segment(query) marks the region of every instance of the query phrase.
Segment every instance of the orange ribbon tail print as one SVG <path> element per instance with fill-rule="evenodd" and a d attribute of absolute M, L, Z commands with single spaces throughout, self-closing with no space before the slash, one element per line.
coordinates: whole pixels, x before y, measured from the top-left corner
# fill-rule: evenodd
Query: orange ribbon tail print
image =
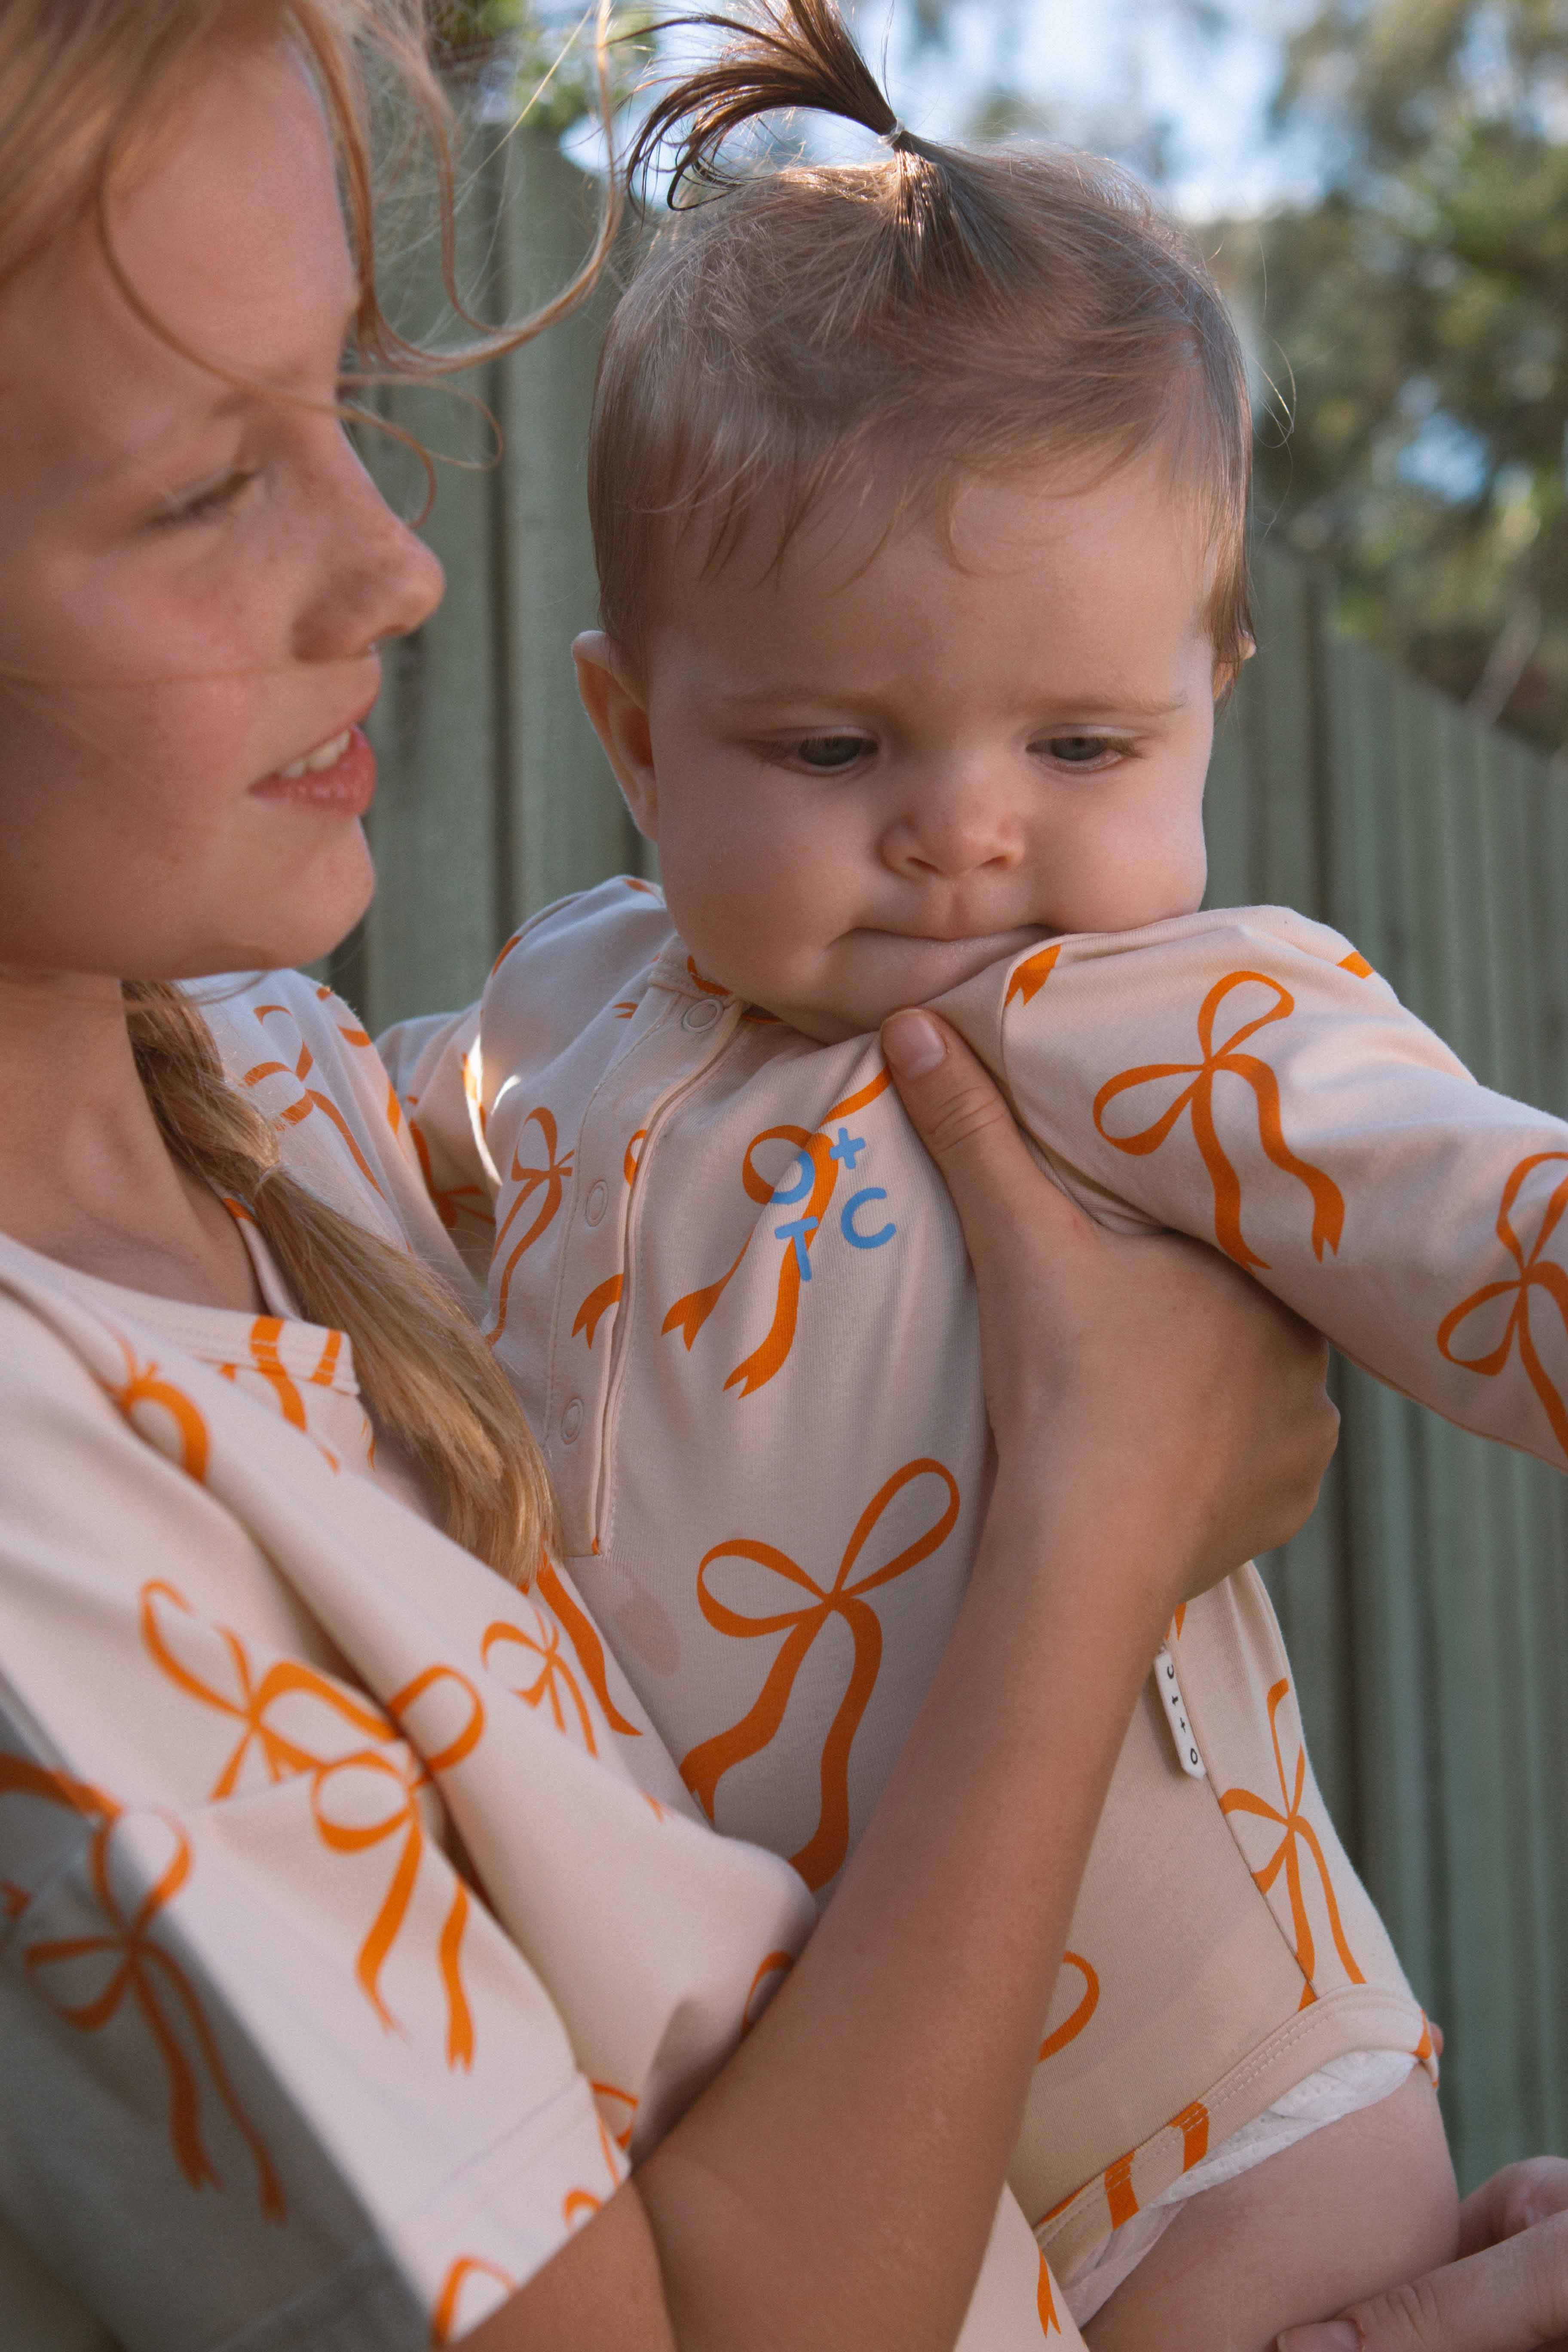
<path fill-rule="evenodd" d="M 277 1116 L 279 1123 L 291 1125 L 300 1123 L 318 1112 L 326 1118 L 338 1132 L 363 1176 L 378 1196 L 384 1197 L 382 1187 L 341 1111 L 327 1094 L 304 1086 L 314 1066 L 313 1055 L 300 1035 L 300 1053 L 292 1066 L 277 1060 L 257 1064 L 243 1075 L 241 1083 L 249 1088 L 270 1076 L 280 1075 L 293 1078 L 302 1089 L 298 1098 Z M 300 1034 L 294 1015 L 287 1005 L 274 1004 L 255 1007 L 255 1016 L 263 1028 L 271 1016 L 281 1015 Z"/>
<path fill-rule="evenodd" d="M 1061 2024 L 1047 2033 L 1037 2051 L 1037 2064 L 1043 2063 L 1075 2041 L 1088 2026 L 1099 2004 L 1100 1990 L 1098 1973 L 1089 1961 L 1075 1952 L 1068 1950 L 1063 1953 L 1063 1969 L 1073 1968 L 1080 1973 L 1084 1980 L 1083 1994 L 1074 2010 Z"/>
<path fill-rule="evenodd" d="M 1197 1018 L 1201 1062 L 1142 1066 L 1121 1073 L 1100 1089 L 1091 1112 L 1097 1130 L 1114 1149 L 1132 1156 L 1148 1156 L 1162 1146 L 1184 1113 L 1191 1113 L 1193 1130 L 1214 1189 L 1215 1238 L 1220 1248 L 1244 1267 L 1267 1270 L 1268 1263 L 1247 1246 L 1241 1229 L 1242 1183 L 1220 1141 L 1214 1119 L 1213 1093 L 1216 1077 L 1224 1072 L 1243 1079 L 1254 1094 L 1261 1148 L 1273 1164 L 1302 1184 L 1313 1202 L 1311 1245 L 1320 1263 L 1326 1248 L 1337 1252 L 1345 1213 L 1342 1195 L 1328 1175 L 1291 1152 L 1283 1137 L 1279 1082 L 1268 1063 L 1237 1050 L 1261 1029 L 1290 1016 L 1296 1000 L 1279 982 L 1262 973 L 1238 970 L 1217 981 L 1205 996 Z M 1182 1077 L 1193 1081 L 1147 1129 L 1125 1137 L 1109 1132 L 1103 1116 L 1114 1099 L 1142 1086 Z M 1273 1008 L 1240 1024 L 1216 1047 L 1213 1037 L 1219 1010 L 1233 990 L 1251 983 L 1273 992 Z"/>
<path fill-rule="evenodd" d="M 561 1205 L 566 1180 L 572 1173 L 574 1147 L 557 1160 L 558 1131 L 553 1115 L 546 1107 L 539 1106 L 530 1110 L 521 1124 L 508 1180 L 519 1187 L 497 1233 L 492 1256 L 498 1257 L 518 1215 L 536 1192 L 542 1192 L 538 1207 L 520 1239 L 514 1243 L 503 1265 L 500 1279 L 494 1325 L 487 1337 L 493 1347 L 505 1328 L 510 1284 L 517 1264 L 550 1225 Z M 521 1138 L 530 1125 L 537 1125 L 542 1143 L 544 1162 L 542 1168 L 521 1161 Z"/>
<path fill-rule="evenodd" d="M 1252 1872 L 1256 1884 L 1266 1895 L 1284 1869 L 1295 1940 L 1296 1958 L 1306 1980 L 1300 2006 L 1306 2009 L 1317 1998 L 1314 1983 L 1316 1950 L 1305 1895 L 1299 1849 L 1304 1846 L 1315 1867 L 1335 1948 L 1349 1980 L 1359 1985 L 1365 1981 L 1345 1937 L 1331 1875 L 1316 1830 L 1301 1811 L 1306 1772 L 1305 1745 L 1299 1745 L 1292 1780 L 1288 1784 L 1278 1721 L 1279 1711 L 1290 1688 L 1283 1678 L 1268 1693 L 1268 1714 L 1282 1811 L 1251 1790 L 1233 1788 L 1221 1800 L 1221 1812 L 1250 1815 L 1283 1831 L 1282 1840 L 1265 1865 Z"/>
<path fill-rule="evenodd" d="M 1051 2277 L 1046 2257 L 1042 2254 L 1040 2258 L 1037 2305 L 1042 2336 L 1046 2336 L 1061 2332 L 1054 2300 Z"/>
<path fill-rule="evenodd" d="M 834 1196 L 840 1171 L 827 1129 L 833 1120 L 849 1117 L 888 1091 L 891 1075 L 884 1068 L 875 1078 L 831 1107 L 815 1133 L 793 1125 L 781 1125 L 753 1136 L 743 1157 L 742 1174 L 746 1193 L 760 1207 L 766 1207 L 778 1194 L 777 1181 L 765 1178 L 754 1167 L 753 1154 L 770 1141 L 792 1145 L 802 1168 L 802 1191 L 809 1179 L 809 1197 L 802 1201 L 797 1192 L 790 1204 L 798 1210 L 798 1245 L 786 1248 L 780 1268 L 773 1324 L 760 1345 L 731 1371 L 723 1384 L 726 1391 L 738 1385 L 742 1397 L 752 1395 L 772 1380 L 787 1359 L 795 1339 L 802 1280 L 802 1252 L 808 1252 Z M 715 1283 L 682 1297 L 668 1310 L 662 1328 L 665 1334 L 679 1330 L 689 1351 L 746 1255 L 757 1228 L 753 1226 L 728 1270 Z"/>
<path fill-rule="evenodd" d="M 776 1547 L 740 1537 L 710 1549 L 698 1567 L 698 1597 L 703 1615 L 714 1630 L 739 1640 L 784 1635 L 754 1706 L 740 1723 L 692 1748 L 680 1764 L 681 1775 L 712 1821 L 718 1786 L 726 1772 L 766 1747 L 782 1724 L 797 1676 L 821 1633 L 836 1616 L 847 1627 L 853 1644 L 850 1679 L 825 1738 L 820 1765 L 821 1805 L 817 1828 L 805 1845 L 789 1859 L 813 1890 L 826 1885 L 841 1866 L 847 1850 L 849 1824 L 848 1765 L 853 1742 L 876 1684 L 882 1653 L 881 1622 L 864 1596 L 912 1569 L 940 1549 L 957 1521 L 960 1490 L 949 1471 L 933 1459 L 921 1458 L 903 1465 L 873 1496 L 857 1524 L 831 1586 L 826 1588 Z M 942 1511 L 922 1534 L 879 1569 L 851 1581 L 858 1558 L 885 1511 L 902 1489 L 926 1475 L 937 1478 L 947 1492 Z M 799 1605 L 761 1617 L 746 1616 L 721 1601 L 709 1588 L 709 1570 L 725 1558 L 744 1559 L 770 1571 L 807 1597 Z"/>
<path fill-rule="evenodd" d="M 1564 1175 L 1548 1198 L 1528 1254 L 1512 1220 L 1521 1190 L 1532 1171 L 1550 1163 L 1568 1163 L 1568 1152 L 1543 1152 L 1526 1157 L 1510 1171 L 1502 1193 L 1495 1229 L 1517 1272 L 1515 1278 L 1485 1284 L 1453 1309 L 1437 1328 L 1436 1345 L 1446 1360 L 1489 1379 L 1501 1374 L 1517 1343 L 1522 1366 L 1562 1450 L 1568 1454 L 1568 1407 L 1540 1358 L 1531 1321 L 1531 1296 L 1544 1294 L 1568 1333 L 1568 1275 L 1555 1261 L 1542 1256 L 1568 1207 L 1568 1173 Z M 1451 1343 L 1467 1318 L 1495 1300 L 1512 1299 L 1501 1339 L 1494 1348 L 1474 1357 L 1458 1353 Z"/>
<path fill-rule="evenodd" d="M 595 1286 L 582 1302 L 572 1327 L 572 1336 L 584 1335 L 586 1345 L 592 1349 L 599 1322 L 608 1309 L 618 1303 L 624 1293 L 625 1278 L 623 1273 L 617 1273 Z"/>
<path fill-rule="evenodd" d="M 596 1629 L 562 1581 L 554 1565 L 546 1558 L 542 1564 L 536 1580 L 538 1591 L 563 1627 L 608 1727 L 622 1737 L 640 1738 L 639 1727 L 628 1721 L 614 1703 L 609 1693 L 605 1649 Z"/>
<path fill-rule="evenodd" d="M 1011 974 L 1005 995 L 1004 1009 L 1016 998 L 1026 1007 L 1044 986 L 1060 956 L 1060 941 L 1040 950 L 1019 964 Z"/>

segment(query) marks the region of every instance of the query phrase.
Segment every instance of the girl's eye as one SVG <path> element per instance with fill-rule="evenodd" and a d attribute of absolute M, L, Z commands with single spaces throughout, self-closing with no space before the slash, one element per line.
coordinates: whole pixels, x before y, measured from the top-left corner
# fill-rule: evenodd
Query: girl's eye
<path fill-rule="evenodd" d="M 876 749 L 874 742 L 866 736 L 848 733 L 835 733 L 802 739 L 790 747 L 793 757 L 803 766 L 816 772 L 835 773 L 851 767 Z"/>
<path fill-rule="evenodd" d="M 1089 767 L 1102 763 L 1125 751 L 1125 746 L 1115 740 L 1102 735 L 1084 733 L 1069 733 L 1052 737 L 1033 748 L 1042 749 L 1058 764 L 1068 767 Z"/>
<path fill-rule="evenodd" d="M 231 504 L 257 477 L 258 468 L 240 469 L 188 496 L 170 498 L 153 519 L 157 526 L 165 528 L 208 518 Z"/>

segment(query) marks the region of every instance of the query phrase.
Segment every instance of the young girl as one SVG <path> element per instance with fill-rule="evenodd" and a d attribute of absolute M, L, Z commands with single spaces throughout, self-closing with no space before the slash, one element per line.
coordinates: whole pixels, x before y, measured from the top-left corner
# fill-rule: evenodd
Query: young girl
<path fill-rule="evenodd" d="M 1300 1522 L 1329 1451 L 1320 1350 L 1278 1312 L 1173 1248 L 1151 1267 L 1050 1199 L 1003 1120 L 944 1151 L 985 1266 L 988 1233 L 1014 1231 L 1047 1326 L 1030 1334 L 1013 1283 L 985 1278 L 1001 1462 L 977 1575 L 932 1698 L 830 1921 L 790 1972 L 811 1908 L 795 1873 L 707 1826 L 563 1573 L 537 1562 L 552 1508 L 528 1432 L 480 1337 L 383 1068 L 347 1010 L 294 971 L 182 990 L 179 981 L 322 954 L 363 909 L 377 645 L 420 622 L 439 592 L 432 560 L 377 499 L 342 433 L 336 392 L 346 332 L 363 361 L 381 341 L 364 197 L 366 68 L 435 97 L 402 0 L 7 0 L 0 19 L 0 2343 L 19 2352 L 191 2352 L 218 2345 L 397 2352 L 468 2338 L 493 2352 L 765 2344 L 1015 2352 L 1054 2324 L 1048 2276 L 1002 2176 L 1078 1874 L 1150 1642 L 1174 1603 Z M 1139 1351 L 1176 1315 L 1194 1328 L 1147 1406 L 1155 1443 L 1137 1444 L 1094 1317 Z M 909 1098 L 933 1133 L 973 1087 L 958 1045 Z M 1094 1492 L 1125 1454 L 1117 1575 L 1098 1573 Z M 1038 1859 L 1026 1883 L 1002 1866 L 1018 1817 Z M 1213 1419 L 1212 1477 L 1180 1467 Z M 940 2152 L 915 2128 L 929 2099 L 946 2118 Z"/>
<path fill-rule="evenodd" d="M 809 106 L 860 122 L 890 151 L 867 165 L 763 173 L 686 215 L 653 251 L 611 324 L 601 369 L 590 470 L 605 627 L 578 645 L 584 697 L 665 884 L 616 883 L 536 918 L 510 947 L 474 1013 L 396 1034 L 385 1049 L 449 1210 L 487 1192 L 490 1332 L 548 1452 L 573 1571 L 709 1818 L 790 1858 L 822 1900 L 834 1890 L 921 1703 L 963 1592 L 992 1474 L 970 1285 L 957 1228 L 901 1120 L 874 1033 L 893 1005 L 935 1000 L 1004 1081 L 1016 1115 L 1065 1190 L 1109 1225 L 1176 1225 L 1218 1246 L 1383 1377 L 1458 1420 L 1562 1463 L 1568 1441 L 1553 1232 L 1568 1196 L 1568 1128 L 1481 1090 L 1337 934 L 1280 908 L 1205 913 L 1202 800 L 1215 703 L 1248 650 L 1244 553 L 1250 421 L 1238 344 L 1209 278 L 1128 181 L 1082 156 L 933 149 L 898 125 L 827 0 L 782 0 L 654 110 L 642 148 L 679 128 L 682 173 L 716 183 L 724 134 L 773 106 Z M 1295 2316 L 1422 2267 L 1455 2226 L 1426 2022 L 1314 1790 L 1279 1628 L 1254 1570 L 1176 1618 L 1127 1743 L 1074 1921 L 1009 2178 L 1096 2346 L 1256 2348 Z"/>

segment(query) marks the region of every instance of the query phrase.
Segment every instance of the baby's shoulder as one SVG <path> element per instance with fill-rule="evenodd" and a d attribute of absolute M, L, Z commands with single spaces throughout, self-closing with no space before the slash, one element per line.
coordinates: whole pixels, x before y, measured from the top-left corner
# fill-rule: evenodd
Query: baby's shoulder
<path fill-rule="evenodd" d="M 637 877 L 619 877 L 562 899 L 530 918 L 501 949 L 486 986 L 483 1017 L 487 1032 L 521 1017 L 536 1043 L 545 1029 L 568 1042 L 603 1012 L 636 1006 L 647 984 L 652 967 L 675 936 L 662 895 L 652 884 Z"/>

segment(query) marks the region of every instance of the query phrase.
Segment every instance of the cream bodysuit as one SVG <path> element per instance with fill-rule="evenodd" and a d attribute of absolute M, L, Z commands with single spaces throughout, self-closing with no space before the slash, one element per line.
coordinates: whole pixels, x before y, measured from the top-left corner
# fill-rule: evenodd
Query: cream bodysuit
<path fill-rule="evenodd" d="M 822 1900 L 864 1826 L 925 1691 L 962 1595 L 991 1475 L 972 1282 L 949 1196 L 906 1122 L 874 1037 L 822 1046 L 731 996 L 696 966 L 648 884 L 622 880 L 545 911 L 510 943 L 479 1006 L 451 1021 L 409 1024 L 383 1042 L 440 1213 L 488 1286 L 489 1328 L 545 1447 L 562 1500 L 569 1569 L 702 1809 L 720 1828 L 787 1855 Z M 1568 1281 L 1549 1253 L 1568 1188 L 1568 1128 L 1482 1089 L 1339 935 L 1285 909 L 1204 912 L 1128 933 L 1058 939 L 990 969 L 939 1003 L 1005 1084 L 1047 1169 L 1092 1216 L 1126 1230 L 1184 1229 L 1221 1247 L 1383 1379 L 1468 1426 L 1563 1462 Z M 1014 2189 L 1070 2293 L 1127 2222 L 1233 2162 L 1392 2087 L 1414 2059 L 1435 2070 L 1426 2021 L 1315 1789 L 1280 1633 L 1251 1568 L 1179 1614 L 1131 1729 L 1082 1889 L 1012 2173 Z"/>

